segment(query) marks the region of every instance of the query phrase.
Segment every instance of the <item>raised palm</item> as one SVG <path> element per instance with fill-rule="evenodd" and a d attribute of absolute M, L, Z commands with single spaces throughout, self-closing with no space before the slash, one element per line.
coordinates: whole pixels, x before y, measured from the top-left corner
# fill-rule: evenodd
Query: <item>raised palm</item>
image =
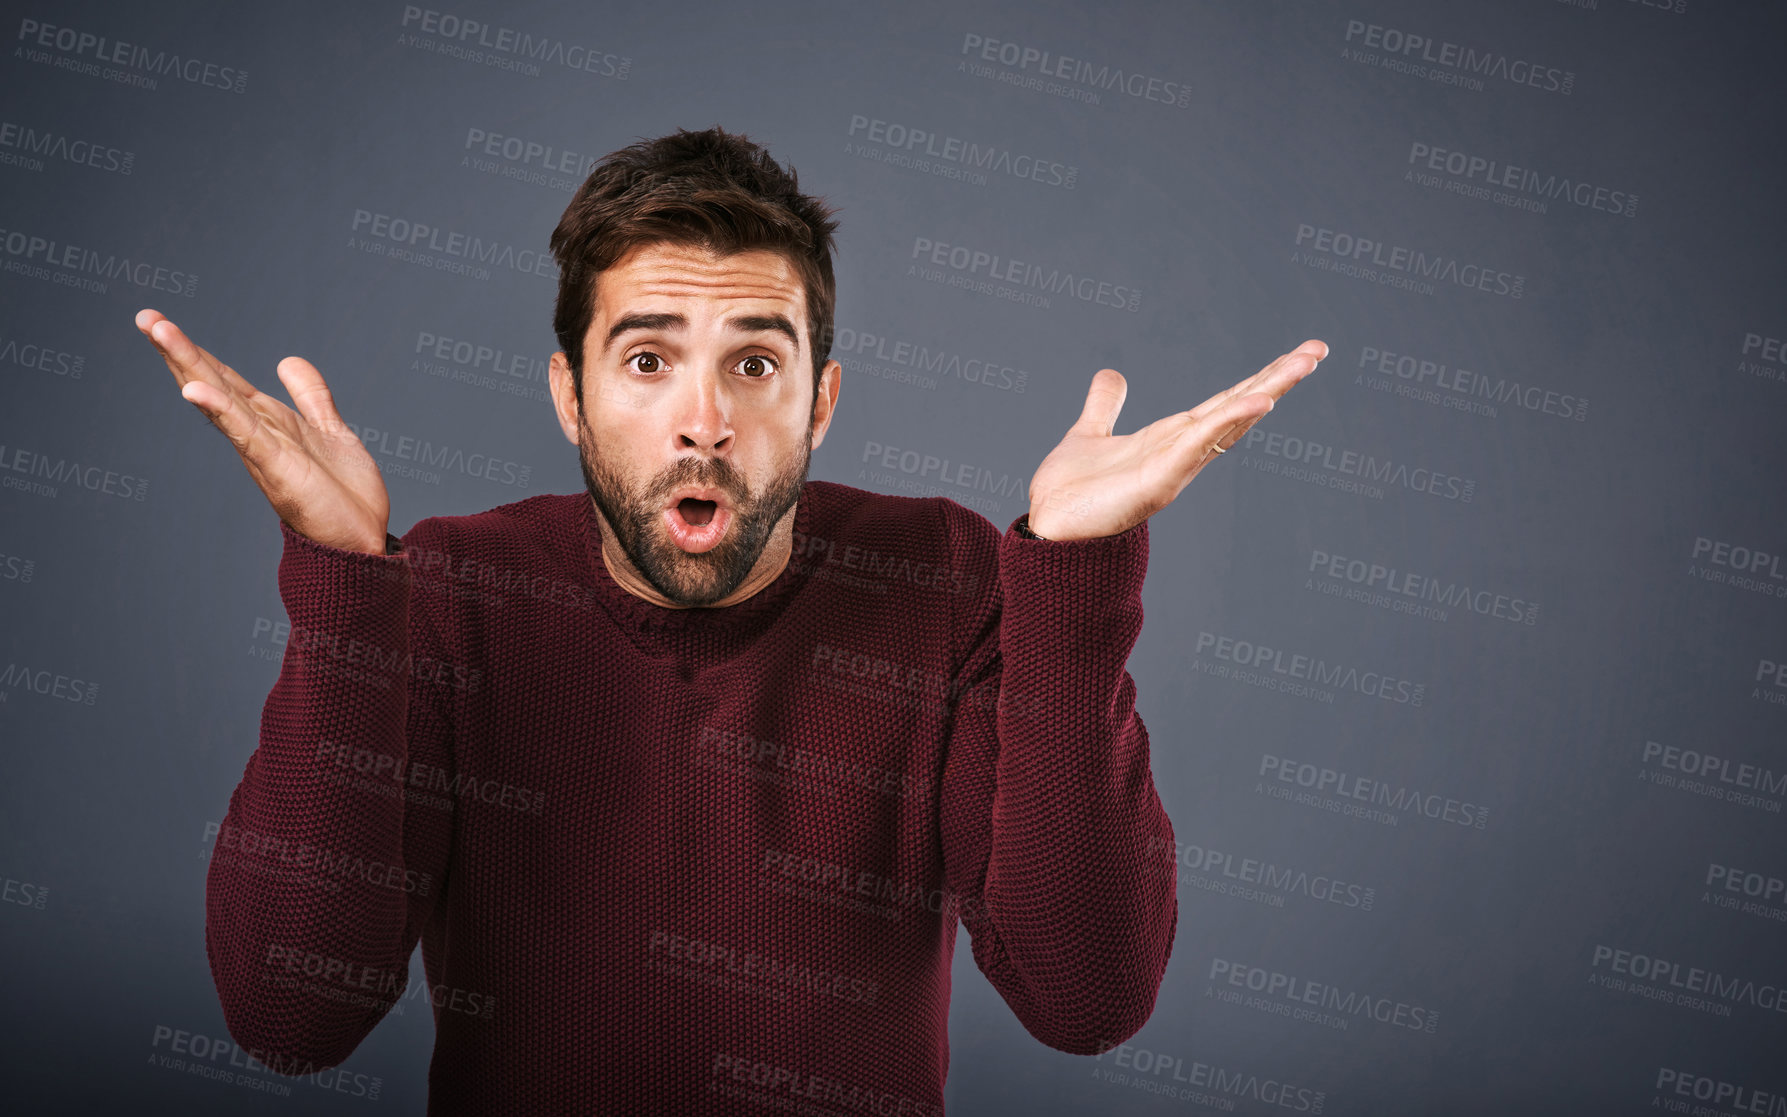
<path fill-rule="evenodd" d="M 153 343 L 181 387 L 182 397 L 194 405 L 231 440 L 248 471 L 281 519 L 297 532 L 327 546 L 383 555 L 389 515 L 389 497 L 377 465 L 353 431 L 342 421 L 320 372 L 304 358 L 286 357 L 275 370 L 296 405 L 296 411 L 262 391 L 192 341 L 172 322 L 155 310 L 145 309 L 136 316 L 136 327 Z"/>
<path fill-rule="evenodd" d="M 1169 504 L 1215 455 L 1236 443 L 1291 387 L 1310 374 L 1329 351 L 1325 343 L 1313 339 L 1274 360 L 1257 373 L 1216 394 L 1190 410 L 1169 415 L 1129 435 L 1114 436 L 1113 429 L 1127 393 L 1127 381 L 1114 369 L 1101 369 L 1094 377 L 1080 418 L 1037 468 L 1031 480 L 1028 526 L 1043 538 L 1064 541 L 1118 535 Z"/>

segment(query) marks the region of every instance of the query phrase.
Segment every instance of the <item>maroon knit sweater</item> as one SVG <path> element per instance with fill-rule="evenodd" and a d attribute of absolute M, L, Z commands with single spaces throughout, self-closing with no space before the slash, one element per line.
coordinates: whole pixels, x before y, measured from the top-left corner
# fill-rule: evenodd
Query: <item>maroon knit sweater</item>
<path fill-rule="evenodd" d="M 1155 790 L 1126 660 L 1140 629 L 1148 529 L 1076 542 L 1025 539 L 946 499 L 897 497 L 811 480 L 797 503 L 793 559 L 772 585 L 730 608 L 665 610 L 619 588 L 601 560 L 599 525 L 588 494 L 537 496 L 471 516 L 426 518 L 405 535 L 402 556 L 376 556 L 319 545 L 285 527 L 278 585 L 293 627 L 279 677 L 264 706 L 260 742 L 231 801 L 207 879 L 207 950 L 231 1035 L 274 1070 L 308 1071 L 342 1062 L 406 991 L 408 960 L 419 941 L 437 1031 L 427 1099 L 429 1114 L 734 1113 L 940 1114 L 948 1061 L 947 1016 L 956 921 L 969 929 L 974 960 L 1034 1038 L 1065 1052 L 1092 1054 L 1134 1034 L 1151 1014 L 1176 929 L 1175 875 L 1156 867 L 1173 834 Z"/>

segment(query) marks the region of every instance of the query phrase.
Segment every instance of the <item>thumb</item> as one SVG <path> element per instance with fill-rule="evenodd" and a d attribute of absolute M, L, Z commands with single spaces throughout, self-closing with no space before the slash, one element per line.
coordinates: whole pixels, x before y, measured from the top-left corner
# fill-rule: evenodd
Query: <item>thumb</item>
<path fill-rule="evenodd" d="M 1077 432 L 1107 436 L 1111 434 L 1126 397 L 1127 387 L 1125 378 L 1115 369 L 1102 369 L 1093 377 L 1082 412 L 1074 427 Z"/>
<path fill-rule="evenodd" d="M 297 410 L 310 425 L 321 433 L 331 436 L 341 432 L 345 426 L 335 408 L 332 395 L 319 370 L 303 357 L 289 356 L 276 365 L 276 373 L 291 396 Z"/>

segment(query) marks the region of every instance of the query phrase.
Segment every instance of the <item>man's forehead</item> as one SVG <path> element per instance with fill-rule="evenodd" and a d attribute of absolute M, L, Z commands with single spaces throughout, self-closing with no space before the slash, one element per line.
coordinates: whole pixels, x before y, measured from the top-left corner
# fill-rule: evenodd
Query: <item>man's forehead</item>
<path fill-rule="evenodd" d="M 760 248 L 725 255 L 697 246 L 655 242 L 632 249 L 596 277 L 594 310 L 597 318 L 610 318 L 643 308 L 642 303 L 654 300 L 716 300 L 729 304 L 773 305 L 804 326 L 804 290 L 799 274 L 785 255 Z"/>

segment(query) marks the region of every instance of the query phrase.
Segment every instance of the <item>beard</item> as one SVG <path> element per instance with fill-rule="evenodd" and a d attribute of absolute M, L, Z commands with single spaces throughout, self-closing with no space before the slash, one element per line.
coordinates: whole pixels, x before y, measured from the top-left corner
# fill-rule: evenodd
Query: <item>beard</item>
<path fill-rule="evenodd" d="M 728 596 L 744 582 L 758 562 L 778 522 L 794 506 L 806 482 L 811 453 L 811 438 L 803 444 L 798 460 L 790 458 L 761 493 L 753 493 L 732 464 L 724 458 L 682 457 L 638 491 L 631 489 L 600 453 L 600 445 L 579 415 L 579 456 L 586 487 L 633 567 L 665 598 L 682 607 L 706 607 Z M 688 553 L 676 544 L 660 520 L 668 495 L 682 486 L 711 486 L 726 493 L 733 518 L 720 542 L 706 552 Z"/>

